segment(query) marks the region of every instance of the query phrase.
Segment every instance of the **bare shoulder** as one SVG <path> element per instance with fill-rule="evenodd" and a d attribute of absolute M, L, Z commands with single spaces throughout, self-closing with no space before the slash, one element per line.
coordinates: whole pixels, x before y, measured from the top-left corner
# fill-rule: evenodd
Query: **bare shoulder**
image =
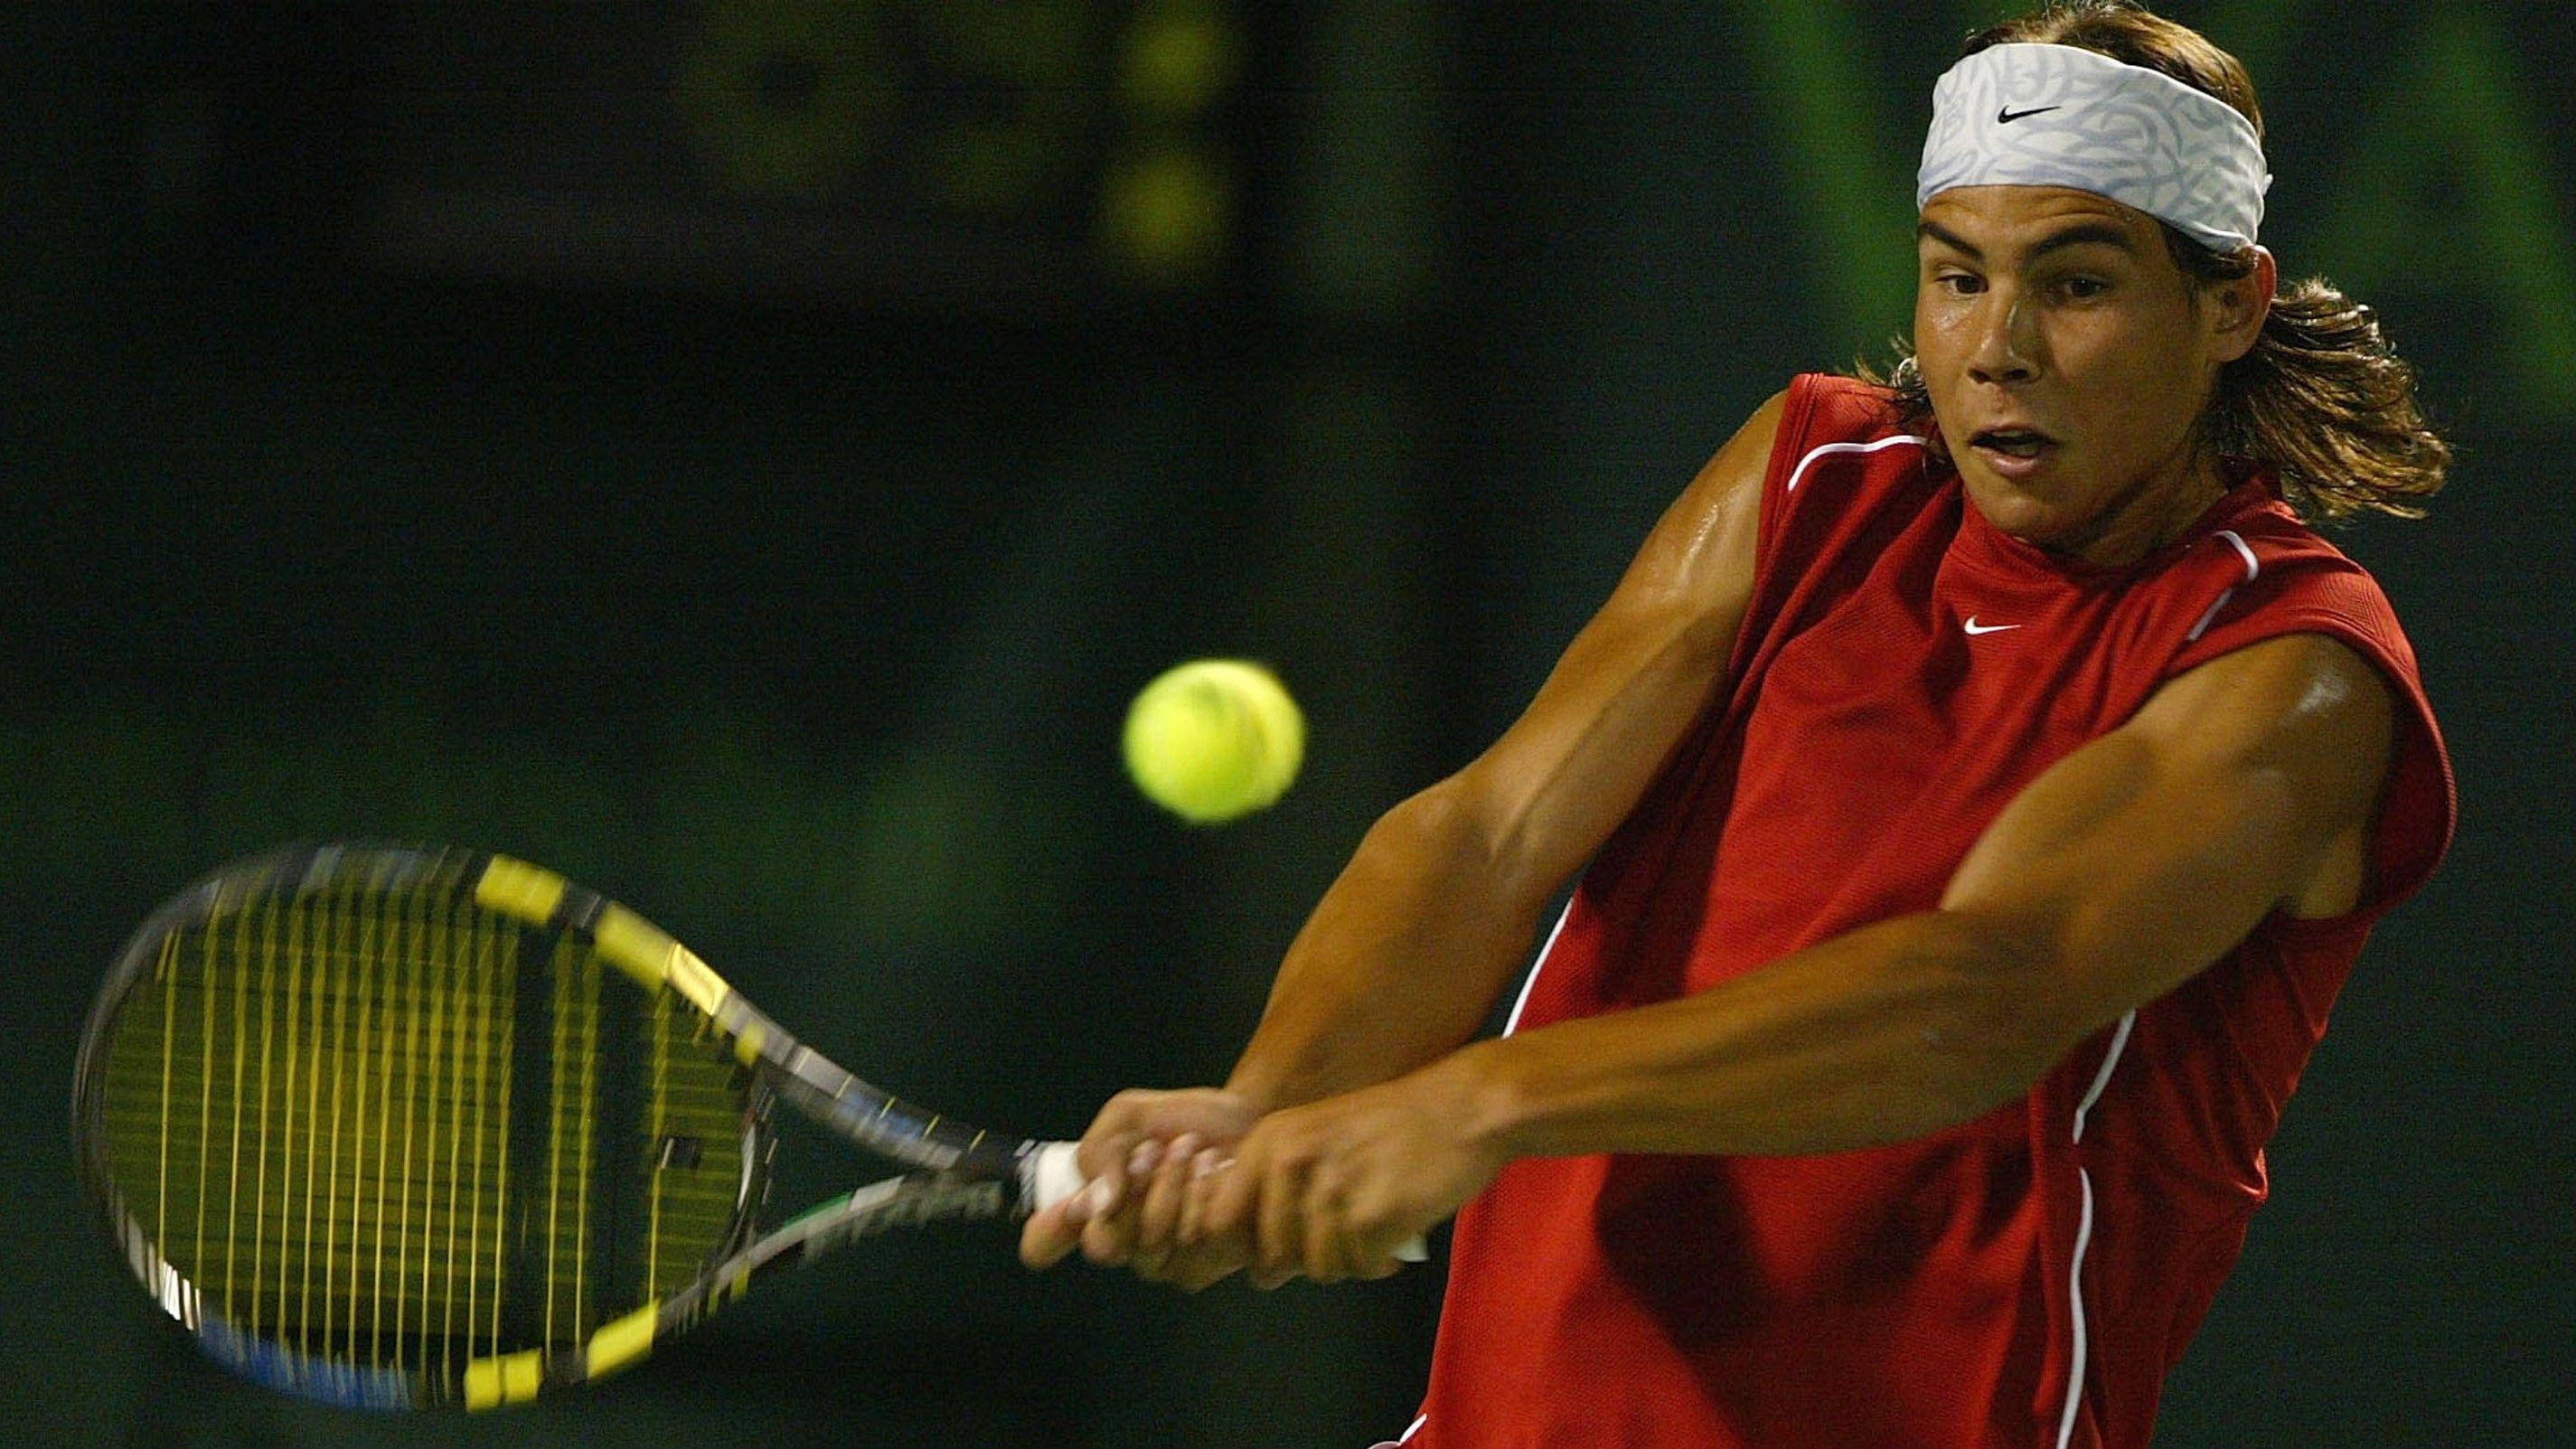
<path fill-rule="evenodd" d="M 1707 604 L 1749 593 L 1759 532 L 1762 488 L 1787 402 L 1786 391 L 1774 395 L 1753 413 L 1699 471 L 1654 527 L 1622 583 L 1621 593 L 1629 605 Z"/>
<path fill-rule="evenodd" d="M 2321 824 L 2346 824 L 2367 814 L 2376 802 L 2393 753 L 2397 703 L 2379 671 L 2348 645 L 2321 633 L 2291 633 L 2229 652 L 2167 682 L 2125 729 L 2170 757 L 2214 768 L 2279 775 L 2303 808 L 2319 815 Z"/>
<path fill-rule="evenodd" d="M 1720 477 L 1735 485 L 1758 488 L 1766 471 L 1790 395 L 1786 389 L 1773 394 L 1750 415 L 1702 471 L 1701 478 Z"/>
<path fill-rule="evenodd" d="M 1569 645 L 1527 709 L 1489 749 L 1435 790 L 1475 831 L 1493 862 L 1492 895 L 1533 913 L 1634 808 L 1653 776 L 1719 688 L 1751 598 L 1759 534 L 1762 487 L 1785 403 L 1776 397 L 1752 416 L 1667 508 L 1606 603 Z"/>
<path fill-rule="evenodd" d="M 1721 499 L 1733 507 L 1758 509 L 1761 487 L 1768 472 L 1788 400 L 1787 390 L 1773 395 L 1758 407 L 1701 469 L 1684 495 L 1686 500 L 1695 495 L 1712 504 Z"/>

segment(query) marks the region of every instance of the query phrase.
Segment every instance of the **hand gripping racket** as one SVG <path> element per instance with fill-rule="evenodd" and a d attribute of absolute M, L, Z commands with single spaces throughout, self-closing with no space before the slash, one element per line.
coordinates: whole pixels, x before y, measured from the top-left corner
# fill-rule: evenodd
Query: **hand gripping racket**
<path fill-rule="evenodd" d="M 503 856 L 449 849 L 335 845 L 270 854 L 227 866 L 159 908 L 123 951 L 92 1012 L 76 1071 L 75 1134 L 86 1181 L 125 1260 L 157 1302 L 222 1363 L 266 1385 L 334 1403 L 377 1408 L 493 1407 L 601 1376 L 634 1361 L 766 1272 L 862 1237 L 931 1221 L 1021 1215 L 1080 1186 L 1071 1144 L 1000 1137 L 893 1098 L 796 1041 L 687 950 L 633 912 L 543 869 Z M 774 1104 L 782 1099 L 857 1144 L 914 1170 L 823 1203 L 763 1234 L 752 1219 L 765 1194 Z"/>

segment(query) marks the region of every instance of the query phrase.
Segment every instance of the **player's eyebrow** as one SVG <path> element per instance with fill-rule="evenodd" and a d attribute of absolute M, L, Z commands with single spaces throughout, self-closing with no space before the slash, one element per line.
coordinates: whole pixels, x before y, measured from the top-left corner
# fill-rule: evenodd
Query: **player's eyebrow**
<path fill-rule="evenodd" d="M 1918 222 L 1917 233 L 1918 243 L 1922 240 L 1929 239 L 1960 253 L 1973 261 L 1983 262 L 1984 256 L 1983 251 L 1948 229 L 1926 218 Z"/>
<path fill-rule="evenodd" d="M 2087 221 L 2075 224 L 2041 239 L 2026 250 L 2025 260 L 2067 247 L 2090 244 L 2106 245 L 2134 254 L 2134 245 L 2126 231 L 2106 221 Z M 1982 262 L 1986 259 L 1983 250 L 1947 228 L 1926 218 L 1917 224 L 1917 241 L 1929 239 L 1960 253 L 1971 261 Z"/>
<path fill-rule="evenodd" d="M 2108 222 L 2095 221 L 2078 224 L 2044 238 L 2029 248 L 2026 257 L 2035 258 L 2051 251 L 2079 245 L 2096 244 L 2109 246 L 2126 253 L 2134 253 L 2134 247 L 2128 232 Z"/>

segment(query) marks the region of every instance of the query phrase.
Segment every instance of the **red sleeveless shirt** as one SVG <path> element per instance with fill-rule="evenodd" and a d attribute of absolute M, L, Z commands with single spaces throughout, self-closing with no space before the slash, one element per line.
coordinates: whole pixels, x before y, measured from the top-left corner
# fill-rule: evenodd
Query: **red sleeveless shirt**
<path fill-rule="evenodd" d="M 1967 501 L 1954 471 L 1901 429 L 1884 393 L 1840 378 L 1795 381 L 1764 484 L 1756 584 L 1725 690 L 1583 878 L 1513 1015 L 1518 1030 L 1696 992 L 1856 927 L 1934 907 L 1966 851 L 2013 796 L 2064 755 L 2124 723 L 2166 681 L 2225 652 L 2293 631 L 2331 635 L 2382 671 L 2398 706 L 2398 743 L 2361 907 L 2335 920 L 2267 919 L 2226 958 L 2084 1043 L 2016 1103 L 1916 1142 L 1857 1152 L 1777 1158 L 1605 1155 L 1516 1161 L 1459 1217 L 1429 1392 L 1406 1449 L 2045 1449 L 2147 1445 L 2161 1384 L 2233 1263 L 2266 1183 L 2262 1152 L 2374 919 L 2425 880 L 2447 846 L 2454 809 L 2449 767 L 2406 640 L 2375 581 L 2293 516 L 2264 476 L 2238 486 L 2169 547 L 2127 569 L 2090 569 L 2001 535 Z"/>

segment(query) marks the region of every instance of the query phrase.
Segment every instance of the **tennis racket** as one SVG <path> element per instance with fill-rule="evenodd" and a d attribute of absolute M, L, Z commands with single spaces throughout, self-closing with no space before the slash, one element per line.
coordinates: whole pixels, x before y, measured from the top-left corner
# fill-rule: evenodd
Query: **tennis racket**
<path fill-rule="evenodd" d="M 863 1237 L 939 1220 L 1010 1218 L 1078 1188 L 1071 1145 L 997 1136 L 894 1098 L 801 1044 L 678 943 L 635 913 L 548 871 L 505 856 L 453 849 L 332 845 L 273 853 L 227 866 L 160 907 L 128 944 L 100 992 L 79 1055 L 73 1114 L 82 1171 L 123 1257 L 152 1297 L 221 1363 L 267 1386 L 338 1404 L 373 1408 L 494 1407 L 597 1378 L 632 1363 L 765 1273 Z M 910 1171 L 825 1202 L 767 1232 L 758 1230 L 778 1100 Z"/>

